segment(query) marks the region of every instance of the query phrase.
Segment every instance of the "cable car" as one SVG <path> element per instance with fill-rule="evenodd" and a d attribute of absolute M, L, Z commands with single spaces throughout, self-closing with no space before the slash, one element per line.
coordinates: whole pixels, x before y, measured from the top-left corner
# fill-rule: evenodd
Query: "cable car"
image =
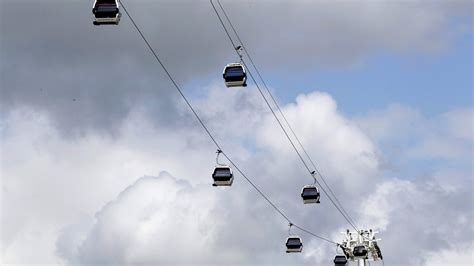
<path fill-rule="evenodd" d="M 287 248 L 286 253 L 301 253 L 302 251 L 303 245 L 300 237 L 298 236 L 289 236 L 286 241 L 286 246 Z"/>
<path fill-rule="evenodd" d="M 118 0 L 95 0 L 92 11 L 95 17 L 93 24 L 96 25 L 105 25 L 109 24 L 118 25 L 120 20 L 121 14 L 119 9 L 119 5 Z"/>
<path fill-rule="evenodd" d="M 336 255 L 334 259 L 334 262 L 335 266 L 343 266 L 347 265 L 348 260 L 347 260 L 346 256 L 342 255 Z"/>
<path fill-rule="evenodd" d="M 232 170 L 229 166 L 223 165 L 220 165 L 216 166 L 212 175 L 212 177 L 214 181 L 213 186 L 231 186 L 232 184 L 234 179 Z"/>
<path fill-rule="evenodd" d="M 246 82 L 247 78 L 245 67 L 240 63 L 231 63 L 225 66 L 223 73 L 223 77 L 225 81 L 225 85 L 228 87 L 245 87 L 247 86 Z"/>
<path fill-rule="evenodd" d="M 365 246 L 363 245 L 357 245 L 359 246 L 355 246 L 353 250 L 353 254 L 355 258 L 366 258 L 368 253 L 368 252 Z"/>
<path fill-rule="evenodd" d="M 319 191 L 317 187 L 313 185 L 307 185 L 303 187 L 301 192 L 301 196 L 304 202 L 304 204 L 316 203 L 320 203 L 320 195 Z"/>

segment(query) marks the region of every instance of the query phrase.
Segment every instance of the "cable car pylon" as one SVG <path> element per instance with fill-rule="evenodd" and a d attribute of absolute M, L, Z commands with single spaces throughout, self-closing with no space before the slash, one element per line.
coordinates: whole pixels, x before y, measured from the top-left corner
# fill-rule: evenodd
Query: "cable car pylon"
<path fill-rule="evenodd" d="M 380 239 L 376 239 L 376 234 L 379 233 L 372 230 L 373 229 L 366 230 L 352 231 L 352 233 L 349 229 L 341 234 L 345 234 L 344 241 L 343 239 L 342 244 L 338 245 L 343 251 L 344 255 L 338 255 L 337 253 L 334 260 L 335 266 L 342 265 L 346 265 L 347 261 L 357 261 L 359 266 L 365 266 L 367 261 L 383 261 L 382 253 L 377 243 Z M 345 263 L 342 256 L 347 259 Z"/>

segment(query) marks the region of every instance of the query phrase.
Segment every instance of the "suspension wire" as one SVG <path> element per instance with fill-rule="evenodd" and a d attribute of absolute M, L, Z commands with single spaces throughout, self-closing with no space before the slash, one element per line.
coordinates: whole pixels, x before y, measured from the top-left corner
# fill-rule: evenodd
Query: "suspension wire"
<path fill-rule="evenodd" d="M 233 166 L 248 182 L 270 205 L 285 219 L 288 223 L 293 224 L 292 222 L 287 215 L 284 214 L 282 210 L 281 210 L 264 194 L 240 169 L 227 155 L 226 153 L 222 152 L 222 153 L 226 158 Z"/>
<path fill-rule="evenodd" d="M 175 81 L 172 76 L 163 63 L 160 59 L 154 48 L 150 44 L 128 11 L 123 3 L 123 0 L 118 0 L 120 3 L 126 14 L 141 37 L 158 62 L 181 96 L 207 134 L 218 149 L 222 154 L 233 166 L 245 179 L 273 208 L 281 216 L 289 223 L 301 230 L 313 236 L 325 241 L 333 244 L 337 244 L 337 243 L 328 239 L 313 233 L 294 224 L 284 212 L 273 203 L 245 174 L 231 159 L 221 148 L 219 144 L 214 137 L 203 121 L 199 116 L 191 104 L 182 91 L 179 85 Z"/>
<path fill-rule="evenodd" d="M 249 68 L 247 66 L 244 60 L 242 58 L 242 62 L 246 68 L 251 78 L 255 84 L 258 90 L 277 121 L 284 134 L 287 138 L 300 159 L 307 170 L 318 185 L 336 208 L 350 225 L 357 231 L 359 231 L 355 225 L 348 216 L 334 201 L 329 195 L 324 188 L 314 176 L 313 173 L 304 159 L 286 130 L 282 124 L 282 123 L 276 114 L 274 109 L 271 106 L 267 98 L 258 84 Z M 229 33 L 214 4 L 212 0 L 209 0 L 224 29 L 230 41 L 235 49 L 235 44 Z M 240 43 L 245 52 L 244 44 Z"/>
<path fill-rule="evenodd" d="M 302 144 L 299 138 L 288 121 L 275 98 L 269 89 L 266 83 L 257 67 L 236 30 L 227 13 L 219 0 L 217 2 L 232 30 L 237 38 L 245 53 L 249 59 L 251 64 L 255 70 L 257 74 L 265 88 L 272 101 L 277 108 L 280 114 L 284 120 L 289 129 L 304 153 L 307 159 L 308 159 L 318 175 L 321 179 L 344 213 L 351 221 L 354 225 L 355 223 L 351 216 L 347 212 L 331 188 L 328 184 L 309 154 Z M 311 176 L 315 179 L 317 177 Z"/>
<path fill-rule="evenodd" d="M 187 105 L 190 109 L 199 122 L 213 142 L 217 147 L 220 150 L 222 150 L 220 146 L 217 142 L 195 110 L 188 100 L 185 96 L 181 89 L 173 78 L 170 73 L 164 65 L 153 48 L 152 47 L 142 32 L 129 13 L 124 4 L 122 0 L 119 0 L 120 3 L 122 7 L 126 13 L 128 17 L 152 53 L 157 61 L 161 66 L 172 83 L 184 100 Z"/>
<path fill-rule="evenodd" d="M 340 245 L 340 244 L 330 240 L 314 234 L 314 233 L 311 232 L 305 229 L 300 227 L 297 225 L 293 224 L 293 226 L 302 231 L 308 234 L 325 241 L 329 242 L 333 244 Z"/>

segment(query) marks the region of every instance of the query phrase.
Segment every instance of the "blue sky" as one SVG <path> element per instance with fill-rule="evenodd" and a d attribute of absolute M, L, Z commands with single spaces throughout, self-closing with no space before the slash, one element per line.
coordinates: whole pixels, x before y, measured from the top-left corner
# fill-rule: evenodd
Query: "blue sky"
<path fill-rule="evenodd" d="M 339 109 L 350 115 L 363 113 L 375 109 L 380 109 L 390 104 L 396 103 L 411 106 L 430 116 L 445 112 L 455 107 L 472 105 L 473 97 L 473 43 L 474 33 L 466 32 L 459 38 L 443 51 L 427 53 L 403 53 L 383 52 L 375 54 L 355 66 L 335 67 L 324 66 L 311 68 L 305 73 L 294 73 L 290 76 L 280 73 L 273 75 L 268 75 L 269 71 L 262 71 L 270 82 L 270 86 L 276 87 L 275 91 L 282 102 L 291 102 L 298 94 L 320 89 L 329 93 L 337 100 Z"/>

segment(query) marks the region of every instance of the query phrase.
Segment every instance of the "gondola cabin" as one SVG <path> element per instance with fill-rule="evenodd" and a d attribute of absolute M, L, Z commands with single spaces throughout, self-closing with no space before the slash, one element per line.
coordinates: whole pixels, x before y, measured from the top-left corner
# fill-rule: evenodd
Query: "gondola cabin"
<path fill-rule="evenodd" d="M 291 236 L 287 238 L 286 243 L 286 249 L 287 247 L 286 253 L 298 253 L 302 252 L 303 245 L 300 237 L 296 236 Z"/>
<path fill-rule="evenodd" d="M 230 167 L 228 166 L 224 166 L 220 165 L 215 168 L 212 177 L 214 181 L 213 186 L 231 186 L 233 182 L 234 176 L 233 178 L 233 173 Z"/>
<path fill-rule="evenodd" d="M 336 255 L 334 259 L 334 262 L 335 266 L 346 266 L 348 261 L 346 257 L 347 256 L 341 255 Z"/>
<path fill-rule="evenodd" d="M 365 246 L 363 245 L 358 245 L 360 246 L 355 246 L 353 250 L 353 254 L 355 258 L 366 258 L 368 254 L 368 252 Z"/>
<path fill-rule="evenodd" d="M 313 185 L 307 185 L 303 187 L 301 192 L 301 196 L 303 200 L 304 204 L 319 203 L 320 203 L 320 195 L 319 191 L 317 187 Z"/>
<path fill-rule="evenodd" d="M 121 14 L 119 9 L 119 5 L 118 0 L 95 0 L 93 7 L 92 12 L 95 18 L 93 22 L 94 25 L 118 25 L 120 20 Z"/>
<path fill-rule="evenodd" d="M 225 85 L 228 87 L 245 87 L 247 86 L 246 82 L 247 78 L 245 67 L 240 63 L 232 63 L 227 65 L 224 69 L 223 73 L 223 77 L 225 81 Z"/>

